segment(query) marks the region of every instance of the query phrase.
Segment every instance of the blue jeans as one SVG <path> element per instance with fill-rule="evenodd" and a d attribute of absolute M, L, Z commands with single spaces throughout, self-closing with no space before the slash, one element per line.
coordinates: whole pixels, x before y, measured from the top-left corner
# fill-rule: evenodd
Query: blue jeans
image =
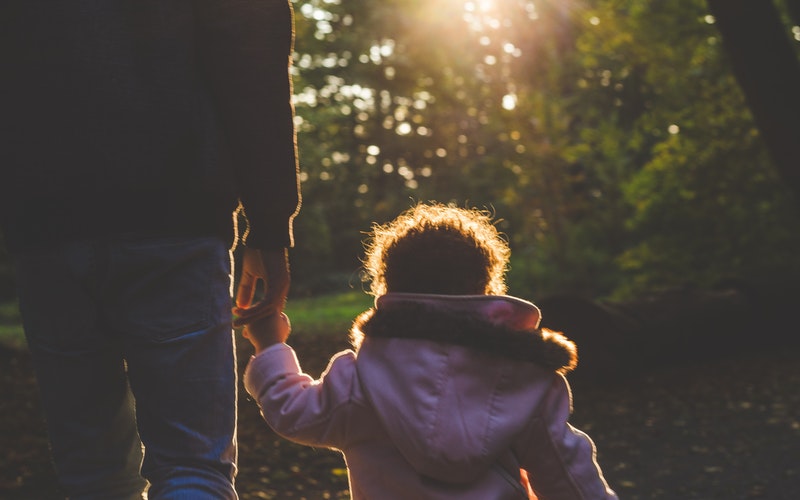
<path fill-rule="evenodd" d="M 98 499 L 237 499 L 233 484 L 236 471 L 236 424 L 237 378 L 231 316 L 231 254 L 222 239 L 210 238 L 126 238 L 74 242 L 42 252 L 16 256 L 20 306 L 28 345 L 32 355 L 59 482 L 70 500 Z"/>

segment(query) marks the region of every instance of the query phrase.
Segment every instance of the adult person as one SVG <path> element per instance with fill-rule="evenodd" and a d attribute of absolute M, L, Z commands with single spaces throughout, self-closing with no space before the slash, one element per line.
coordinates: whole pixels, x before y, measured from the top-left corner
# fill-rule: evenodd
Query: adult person
<path fill-rule="evenodd" d="M 240 238 L 235 213 L 243 210 L 248 223 L 237 301 L 243 309 L 241 323 L 282 311 L 289 285 L 288 248 L 292 246 L 292 220 L 299 207 L 296 148 L 289 68 L 293 41 L 293 14 L 288 0 L 81 0 L 49 2 L 6 0 L 0 3 L 0 46 L 4 68 L 0 86 L 0 223 L 15 266 L 22 317 L 40 391 L 58 481 L 69 499 L 131 499 L 149 495 L 149 499 L 234 499 L 236 466 L 236 369 L 231 320 L 231 246 Z M 265 282 L 264 298 L 252 301 L 257 282 Z"/>

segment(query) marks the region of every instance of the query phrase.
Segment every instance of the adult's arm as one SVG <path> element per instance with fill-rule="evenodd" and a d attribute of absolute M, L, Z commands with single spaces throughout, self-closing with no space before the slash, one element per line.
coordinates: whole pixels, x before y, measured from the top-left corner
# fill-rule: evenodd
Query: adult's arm
<path fill-rule="evenodd" d="M 289 0 L 194 0 L 199 62 L 208 79 L 230 150 L 234 175 L 241 204 L 248 221 L 246 244 L 249 248 L 273 251 L 293 246 L 292 220 L 299 208 L 298 167 L 290 69 L 294 38 L 293 12 Z"/>
<path fill-rule="evenodd" d="M 283 310 L 290 284 L 290 275 L 287 249 L 293 245 L 292 221 L 300 206 L 296 139 L 290 70 L 294 38 L 293 10 L 288 0 L 194 0 L 200 64 L 208 79 L 230 150 L 234 177 L 240 202 L 248 223 L 240 282 L 237 292 L 236 327 Z M 259 302 L 252 303 L 258 280 L 264 283 L 265 295 Z"/>

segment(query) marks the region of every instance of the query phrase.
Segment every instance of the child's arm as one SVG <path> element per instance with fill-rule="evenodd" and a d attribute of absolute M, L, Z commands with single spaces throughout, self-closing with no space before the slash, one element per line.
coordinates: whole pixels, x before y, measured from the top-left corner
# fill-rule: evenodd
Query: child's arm
<path fill-rule="evenodd" d="M 521 467 L 527 471 L 533 489 L 540 500 L 573 500 L 614 500 L 618 497 L 608 486 L 596 461 L 594 444 L 589 436 L 571 426 L 568 421 L 571 411 L 571 398 L 569 388 L 565 378 L 559 375 L 554 377 L 552 386 L 542 401 L 543 409 L 541 415 L 532 422 L 527 433 L 521 440 L 516 450 Z"/>
<path fill-rule="evenodd" d="M 294 351 L 285 341 L 289 336 L 290 326 L 287 316 L 277 314 L 248 325 L 243 334 L 255 346 L 256 354 L 250 361 L 244 373 L 244 385 L 248 393 L 257 401 L 264 419 L 275 432 L 293 441 L 307 445 L 340 448 L 347 438 L 347 420 L 350 403 L 361 398 L 355 392 L 361 389 L 356 380 L 355 355 L 352 351 L 341 352 L 332 359 L 322 378 L 316 381 L 302 371 Z"/>
<path fill-rule="evenodd" d="M 287 340 L 291 330 L 291 326 L 288 316 L 282 313 L 276 313 L 264 318 L 257 319 L 246 325 L 243 330 L 242 335 L 249 340 L 255 349 L 255 353 L 258 354 L 268 347 L 276 344 L 283 343 Z"/>

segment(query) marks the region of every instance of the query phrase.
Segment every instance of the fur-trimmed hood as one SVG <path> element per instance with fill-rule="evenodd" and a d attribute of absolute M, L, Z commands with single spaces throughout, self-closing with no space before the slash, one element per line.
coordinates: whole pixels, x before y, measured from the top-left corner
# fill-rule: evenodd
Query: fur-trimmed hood
<path fill-rule="evenodd" d="M 533 303 L 511 296 L 483 295 L 447 295 L 391 293 L 376 298 L 374 308 L 361 315 L 354 323 L 353 334 L 358 344 L 365 337 L 427 340 L 471 348 L 489 354 L 508 358 L 517 361 L 531 362 L 564 374 L 574 369 L 577 364 L 577 350 L 574 343 L 566 338 L 562 333 L 538 328 L 541 317 L 540 311 Z"/>
<path fill-rule="evenodd" d="M 359 380 L 393 442 L 419 474 L 450 483 L 472 482 L 505 458 L 519 434 L 542 410 L 541 402 L 558 383 L 554 382 L 577 365 L 575 345 L 560 333 L 538 328 L 541 313 L 532 303 L 511 296 L 455 296 L 392 293 L 377 298 L 374 308 L 361 315 L 353 325 L 354 338 L 362 337 L 357 360 Z"/>

